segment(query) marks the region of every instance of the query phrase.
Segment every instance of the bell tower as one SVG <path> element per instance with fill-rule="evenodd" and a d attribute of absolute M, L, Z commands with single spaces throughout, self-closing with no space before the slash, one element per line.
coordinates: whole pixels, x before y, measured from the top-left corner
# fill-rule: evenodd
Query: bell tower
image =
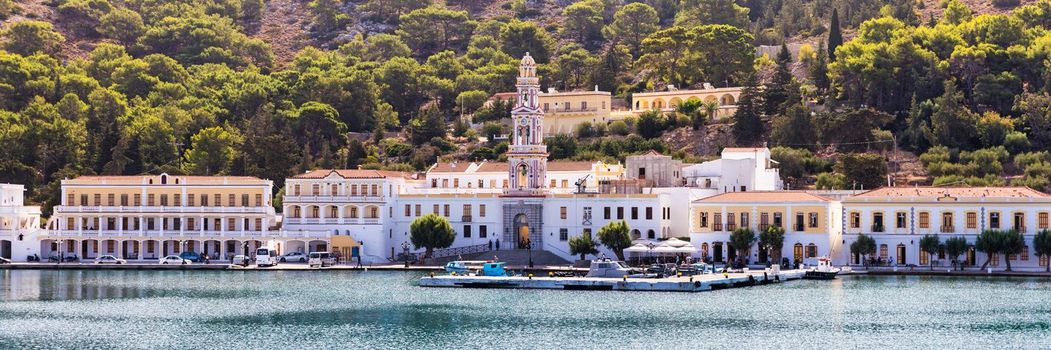
<path fill-rule="evenodd" d="M 538 78 L 536 74 L 536 63 L 527 52 L 521 61 L 519 73 L 516 84 L 517 92 L 515 103 L 511 113 L 513 131 L 511 141 L 507 155 L 509 167 L 509 185 L 505 193 L 511 196 L 542 196 L 546 177 L 546 163 L 548 155 L 546 147 L 543 143 L 543 124 L 544 112 L 539 106 L 538 96 L 540 87 Z"/>

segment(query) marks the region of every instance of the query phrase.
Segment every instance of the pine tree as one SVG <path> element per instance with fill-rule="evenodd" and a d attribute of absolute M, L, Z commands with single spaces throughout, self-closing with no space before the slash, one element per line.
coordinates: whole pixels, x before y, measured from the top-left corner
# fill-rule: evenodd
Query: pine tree
<path fill-rule="evenodd" d="M 734 121 L 733 131 L 738 143 L 743 145 L 755 143 L 763 131 L 763 124 L 760 118 L 762 102 L 762 98 L 757 90 L 757 84 L 755 76 L 751 75 L 748 79 L 743 89 L 738 102 L 738 108 L 733 117 Z"/>
<path fill-rule="evenodd" d="M 838 10 L 834 8 L 831 18 L 830 25 L 828 43 L 828 61 L 833 62 L 836 60 L 835 51 L 839 46 L 843 44 L 843 38 L 841 32 L 838 13 Z"/>

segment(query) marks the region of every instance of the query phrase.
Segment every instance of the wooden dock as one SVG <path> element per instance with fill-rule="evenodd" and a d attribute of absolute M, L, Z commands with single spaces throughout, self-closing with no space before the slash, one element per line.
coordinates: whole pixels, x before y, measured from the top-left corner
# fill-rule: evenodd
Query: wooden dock
<path fill-rule="evenodd" d="M 419 280 L 419 286 L 426 287 L 498 288 L 530 289 L 593 290 L 648 291 L 685 292 L 700 292 L 721 289 L 776 283 L 803 278 L 805 272 L 801 270 L 789 270 L 774 274 L 764 271 L 754 271 L 742 273 L 696 275 L 688 277 L 650 278 L 620 278 L 556 277 L 527 277 L 523 276 L 505 277 L 435 275 L 431 277 L 424 277 Z"/>

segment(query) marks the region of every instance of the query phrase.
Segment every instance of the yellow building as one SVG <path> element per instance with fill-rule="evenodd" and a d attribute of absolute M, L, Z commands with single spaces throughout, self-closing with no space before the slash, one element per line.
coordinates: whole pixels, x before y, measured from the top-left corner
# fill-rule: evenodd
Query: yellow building
<path fill-rule="evenodd" d="M 718 103 L 717 118 L 728 118 L 736 112 L 738 102 L 743 87 L 736 87 L 716 88 L 708 86 L 704 89 L 684 90 L 674 90 L 655 92 L 633 93 L 631 110 L 635 115 L 654 109 L 666 112 L 674 111 L 679 105 L 687 101 L 694 100 Z"/>
<path fill-rule="evenodd" d="M 703 256 L 715 261 L 733 261 L 738 254 L 730 245 L 730 236 L 733 231 L 743 228 L 751 229 L 756 235 L 772 226 L 784 228 L 784 243 L 779 256 L 798 262 L 821 256 L 830 256 L 842 248 L 839 239 L 841 212 L 839 203 L 823 196 L 797 191 L 754 191 L 750 192 L 728 192 L 694 201 L 691 206 L 691 241 Z M 767 253 L 753 245 L 748 254 L 748 261 L 752 263 L 763 263 L 769 260 Z"/>
<path fill-rule="evenodd" d="M 92 258 L 102 255 L 111 255 L 127 259 L 155 259 L 168 255 L 189 251 L 223 260 L 245 252 L 246 242 L 249 253 L 263 244 L 282 245 L 291 240 L 319 241 L 324 244 L 328 236 L 320 233 L 275 231 L 276 217 L 271 201 L 272 181 L 250 177 L 223 177 L 161 175 L 133 176 L 85 176 L 62 181 L 62 200 L 47 223 L 48 234 L 41 240 L 41 252 L 46 256 L 58 254 Z"/>
<path fill-rule="evenodd" d="M 545 135 L 564 134 L 573 133 L 577 125 L 585 122 L 605 124 L 614 120 L 611 114 L 611 93 L 603 91 L 580 91 L 560 92 L 550 88 L 547 93 L 538 93 L 539 105 L 544 112 L 544 120 L 543 131 Z M 517 93 L 501 93 L 494 96 L 492 100 L 513 100 Z"/>

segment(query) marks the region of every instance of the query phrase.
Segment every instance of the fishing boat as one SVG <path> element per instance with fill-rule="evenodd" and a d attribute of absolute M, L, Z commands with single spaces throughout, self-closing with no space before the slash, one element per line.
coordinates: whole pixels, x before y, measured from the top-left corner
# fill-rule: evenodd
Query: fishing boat
<path fill-rule="evenodd" d="M 505 262 L 486 262 L 482 268 L 482 276 L 495 277 L 501 277 L 508 276 L 505 266 Z"/>
<path fill-rule="evenodd" d="M 444 268 L 446 272 L 453 273 L 461 275 L 468 273 L 469 271 L 468 264 L 464 261 L 452 261 L 445 264 Z"/>
<path fill-rule="evenodd" d="M 607 259 L 592 260 L 590 266 L 589 271 L 586 277 L 610 278 L 635 277 L 639 277 L 643 276 L 636 271 L 626 266 L 623 262 Z"/>
<path fill-rule="evenodd" d="M 804 279 L 827 280 L 835 279 L 837 275 L 841 270 L 832 266 L 831 259 L 825 257 L 817 258 L 817 263 L 816 267 L 810 269 L 805 272 Z"/>

